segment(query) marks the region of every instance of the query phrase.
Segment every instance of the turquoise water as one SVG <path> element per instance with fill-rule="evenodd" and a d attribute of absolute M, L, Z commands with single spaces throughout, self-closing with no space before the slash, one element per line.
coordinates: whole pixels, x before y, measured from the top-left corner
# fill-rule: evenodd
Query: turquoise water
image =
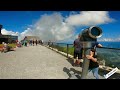
<path fill-rule="evenodd" d="M 120 42 L 98 42 L 100 43 L 105 47 L 116 48 L 120 48 Z"/>
<path fill-rule="evenodd" d="M 118 67 L 120 70 L 120 50 L 108 49 L 101 48 L 97 48 L 97 52 L 99 57 L 100 57 L 100 60 L 104 60 L 105 61 L 105 65 L 107 66 L 114 67 Z M 120 48 L 120 42 L 98 42 L 104 46 L 102 47 L 115 48 Z M 59 46 L 66 47 L 68 46 L 64 44 L 59 44 Z M 73 45 L 69 45 L 69 47 L 73 47 Z"/>
<path fill-rule="evenodd" d="M 106 64 L 105 62 L 106 66 L 114 67 L 118 67 L 120 70 L 120 50 L 110 49 L 98 48 L 97 51 L 100 58 L 101 56 L 101 60 L 105 60 Z M 104 47 L 113 48 L 120 48 L 120 42 L 100 42 Z"/>
<path fill-rule="evenodd" d="M 103 47 L 116 48 L 120 48 L 120 42 L 98 42 L 103 45 Z M 66 44 L 58 44 L 58 45 L 63 47 L 67 47 L 67 44 L 66 46 L 67 42 Z M 69 45 L 71 47 L 74 45 Z M 68 43 L 70 44 L 71 44 L 73 43 Z"/>

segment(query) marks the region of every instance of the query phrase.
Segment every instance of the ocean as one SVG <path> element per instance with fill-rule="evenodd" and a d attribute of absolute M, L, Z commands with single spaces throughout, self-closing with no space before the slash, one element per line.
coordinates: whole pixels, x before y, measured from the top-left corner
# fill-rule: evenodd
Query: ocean
<path fill-rule="evenodd" d="M 98 48 L 97 49 L 98 56 L 100 60 L 105 61 L 105 65 L 107 66 L 114 67 L 112 68 L 117 67 L 120 69 L 120 50 L 110 49 Z M 120 49 L 120 42 L 100 42 L 98 43 L 102 44 L 103 47 L 114 48 L 119 48 Z M 59 46 L 65 47 L 68 45 L 64 44 L 59 44 Z M 69 45 L 69 47 L 73 47 L 73 45 Z M 68 43 L 71 44 L 73 43 Z"/>
<path fill-rule="evenodd" d="M 103 47 L 114 48 L 120 48 L 120 42 L 100 42 L 98 43 L 102 44 Z M 67 43 L 63 44 L 58 44 L 59 46 L 66 47 L 67 45 L 65 44 L 73 44 L 71 43 Z M 68 45 L 71 47 L 73 45 Z"/>
<path fill-rule="evenodd" d="M 98 42 L 101 43 L 104 47 L 115 48 L 120 48 L 120 42 Z"/>

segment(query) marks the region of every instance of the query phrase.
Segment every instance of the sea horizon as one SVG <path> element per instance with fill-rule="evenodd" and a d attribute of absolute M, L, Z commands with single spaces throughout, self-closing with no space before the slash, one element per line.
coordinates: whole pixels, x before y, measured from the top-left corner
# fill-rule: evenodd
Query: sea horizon
<path fill-rule="evenodd" d="M 101 44 L 102 44 L 103 47 L 116 48 L 120 48 L 120 41 L 97 41 Z M 69 44 L 73 44 L 73 42 L 59 42 L 62 43 Z M 61 46 L 66 46 L 63 44 L 58 44 Z M 58 42 L 57 41 L 57 43 L 58 43 Z"/>

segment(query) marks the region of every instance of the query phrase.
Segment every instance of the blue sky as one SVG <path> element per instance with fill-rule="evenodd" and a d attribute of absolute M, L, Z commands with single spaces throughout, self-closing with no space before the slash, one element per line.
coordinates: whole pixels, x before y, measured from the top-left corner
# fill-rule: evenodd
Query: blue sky
<path fill-rule="evenodd" d="M 48 23 L 50 18 L 50 21 L 52 17 L 51 15 L 53 15 L 53 18 L 54 20 L 54 13 L 59 13 L 58 16 L 56 15 L 55 14 L 56 18 L 62 22 L 67 21 L 64 23 L 68 23 L 69 25 L 69 26 L 67 25 L 63 27 L 62 28 L 62 29 L 66 28 L 66 26 L 68 30 L 68 28 L 72 30 L 70 31 L 66 30 L 65 34 L 66 33 L 69 32 L 69 34 L 71 34 L 73 29 L 71 29 L 71 26 L 74 28 L 74 36 L 81 32 L 81 29 L 83 29 L 90 26 L 92 24 L 86 24 L 78 21 L 74 21 L 75 19 L 76 18 L 80 17 L 84 17 L 83 15 L 87 15 L 84 11 L 81 15 L 80 11 L 0 11 L 0 24 L 2 24 L 4 29 L 7 31 L 22 33 L 26 30 L 30 29 L 29 31 L 32 30 L 31 26 L 35 26 L 36 23 L 44 21 L 46 17 L 48 19 L 48 21 L 46 22 L 45 21 L 43 26 L 40 26 L 45 28 L 45 26 L 44 25 L 49 25 L 45 23 L 47 23 Z M 103 12 L 105 13 L 102 18 L 103 20 L 105 15 L 106 18 L 107 16 L 107 19 L 100 22 L 96 22 L 94 24 L 101 27 L 103 31 L 103 37 L 102 35 L 101 39 L 103 38 L 107 40 L 112 40 L 110 39 L 118 38 L 119 41 L 120 39 L 120 12 L 118 11 L 107 11 L 107 15 L 105 11 Z M 59 30 L 58 32 L 54 31 L 54 33 L 56 33 L 55 35 L 59 35 L 53 38 L 57 38 L 63 40 L 63 37 L 62 39 L 60 38 L 66 35 L 58 34 Z M 49 32 L 53 34 L 50 34 L 50 35 L 54 35 L 53 33 L 53 31 Z M 28 33 L 29 32 L 27 30 L 24 34 Z M 37 32 L 33 32 L 35 33 L 33 34 L 38 36 L 38 34 L 34 34 Z M 113 20 L 112 21 L 108 20 L 108 18 Z M 85 20 L 88 18 L 88 17 L 85 17 Z M 61 33 L 63 33 L 63 30 L 62 31 L 60 30 Z M 48 37 L 42 37 L 44 38 L 50 38 Z M 90 22 L 94 22 L 95 21 L 88 21 Z M 56 23 L 52 24 L 51 25 L 51 26 L 55 24 Z M 39 23 L 40 25 L 42 24 L 40 23 Z M 56 27 L 58 25 L 57 23 Z M 35 30 L 37 29 L 35 28 L 34 28 Z M 63 18 L 65 19 L 60 19 Z M 71 37 L 73 36 L 68 36 Z M 68 38 L 67 36 L 66 39 Z M 94 14 L 96 14 L 95 12 Z M 45 18 L 45 14 L 46 16 Z M 39 36 L 41 37 L 43 36 Z M 50 17 L 49 16 L 50 14 Z M 42 18 L 44 19 L 41 19 Z M 75 22 L 72 22 L 73 21 Z M 84 25 L 81 25 L 82 24 Z M 60 36 L 61 35 L 63 36 Z"/>
<path fill-rule="evenodd" d="M 4 27 L 5 28 L 8 30 L 11 30 L 15 32 L 18 31 L 18 32 L 22 32 L 30 25 L 34 23 L 39 19 L 41 15 L 47 14 L 51 14 L 55 12 L 59 12 L 57 11 L 0 11 L 0 25 L 1 23 Z M 62 15 L 64 16 L 69 15 L 70 12 L 68 11 L 61 11 Z"/>

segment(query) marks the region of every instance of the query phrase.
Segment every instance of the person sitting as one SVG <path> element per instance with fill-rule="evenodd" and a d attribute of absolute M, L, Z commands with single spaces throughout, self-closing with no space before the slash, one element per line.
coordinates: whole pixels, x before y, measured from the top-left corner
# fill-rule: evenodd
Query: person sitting
<path fill-rule="evenodd" d="M 5 53 L 9 51 L 14 51 L 14 47 L 13 49 L 10 45 L 9 47 L 8 44 L 3 42 L 2 45 L 3 43 L 3 48 L 1 52 L 4 52 Z"/>
<path fill-rule="evenodd" d="M 4 42 L 2 43 L 3 47 L 1 52 L 7 52 L 8 45 Z"/>
<path fill-rule="evenodd" d="M 1 46 L 0 48 L 1 54 L 3 51 L 3 46 Z"/>

